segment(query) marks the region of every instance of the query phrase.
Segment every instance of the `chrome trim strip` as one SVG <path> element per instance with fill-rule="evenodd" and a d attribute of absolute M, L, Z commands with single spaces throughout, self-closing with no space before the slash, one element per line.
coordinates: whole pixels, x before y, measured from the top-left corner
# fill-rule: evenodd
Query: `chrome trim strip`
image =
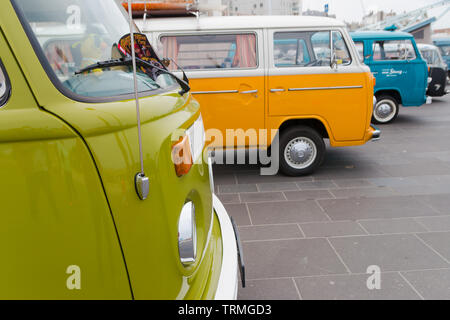
<path fill-rule="evenodd" d="M 239 92 L 242 94 L 251 94 L 258 93 L 258 90 L 247 90 L 249 91 L 245 91 Z"/>
<path fill-rule="evenodd" d="M 361 85 L 358 86 L 346 86 L 328 87 L 322 87 L 304 88 L 289 88 L 288 91 L 307 91 L 324 90 L 328 90 L 347 89 L 359 89 L 364 87 Z"/>
<path fill-rule="evenodd" d="M 192 92 L 192 94 L 220 94 L 235 93 L 239 93 L 239 91 L 237 90 L 222 90 L 220 91 L 200 91 Z"/>
<path fill-rule="evenodd" d="M 284 92 L 287 90 L 283 89 L 270 89 L 270 92 L 276 93 L 277 92 Z"/>

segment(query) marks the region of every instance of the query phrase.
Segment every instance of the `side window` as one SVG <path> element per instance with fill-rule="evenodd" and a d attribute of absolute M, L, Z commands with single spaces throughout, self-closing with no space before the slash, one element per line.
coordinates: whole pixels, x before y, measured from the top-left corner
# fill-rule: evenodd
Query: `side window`
<path fill-rule="evenodd" d="M 416 59 L 416 55 L 413 44 L 412 44 L 411 40 L 391 40 L 389 41 L 379 41 L 375 43 L 374 51 L 374 55 L 373 60 L 411 60 Z"/>
<path fill-rule="evenodd" d="M 331 61 L 330 36 L 330 31 L 324 31 L 322 32 L 316 32 L 312 35 L 310 39 L 316 61 L 318 61 L 316 65 L 323 66 L 329 66 Z"/>
<path fill-rule="evenodd" d="M 333 31 L 333 49 L 339 64 L 343 65 L 347 65 L 351 64 L 352 60 L 347 46 L 343 37 L 341 33 L 337 31 Z"/>
<path fill-rule="evenodd" d="M 355 42 L 355 44 L 357 51 L 359 55 L 360 61 L 364 62 L 364 43 L 362 42 Z"/>
<path fill-rule="evenodd" d="M 326 31 L 322 32 L 304 31 L 306 32 L 279 32 L 274 34 L 274 63 L 277 68 L 286 67 L 302 67 L 325 66 L 330 66 L 330 49 L 329 32 Z"/>
<path fill-rule="evenodd" d="M 275 39 L 274 50 L 275 63 L 276 67 L 299 66 L 304 66 L 308 64 L 311 60 L 308 50 L 307 44 L 304 39 L 297 39 L 294 38 L 290 39 Z"/>
<path fill-rule="evenodd" d="M 163 57 L 173 59 L 173 61 L 184 69 L 189 70 L 234 69 L 246 69 L 258 67 L 256 34 L 248 33 L 246 34 L 215 34 L 193 35 L 167 36 L 162 36 L 160 40 L 162 44 Z M 177 68 L 174 63 L 169 66 L 173 70 Z"/>
<path fill-rule="evenodd" d="M 10 94 L 10 89 L 11 91 L 9 79 L 7 75 L 4 67 L 0 59 L 0 107 L 1 107 L 6 103 L 9 98 Z"/>

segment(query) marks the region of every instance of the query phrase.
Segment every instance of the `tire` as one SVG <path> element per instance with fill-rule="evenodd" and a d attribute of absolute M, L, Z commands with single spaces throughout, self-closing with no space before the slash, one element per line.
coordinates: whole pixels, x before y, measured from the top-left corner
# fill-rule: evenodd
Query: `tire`
<path fill-rule="evenodd" d="M 378 124 L 385 124 L 392 123 L 398 117 L 399 111 L 399 104 L 397 100 L 393 97 L 389 95 L 382 95 L 377 98 L 377 102 L 374 108 L 372 118 L 372 122 Z"/>
<path fill-rule="evenodd" d="M 288 129 L 281 133 L 279 150 L 280 168 L 281 172 L 289 176 L 303 176 L 313 173 L 320 166 L 324 159 L 326 147 L 322 137 L 317 131 L 309 127 L 303 126 L 297 126 Z M 297 152 L 292 149 L 297 147 Z"/>

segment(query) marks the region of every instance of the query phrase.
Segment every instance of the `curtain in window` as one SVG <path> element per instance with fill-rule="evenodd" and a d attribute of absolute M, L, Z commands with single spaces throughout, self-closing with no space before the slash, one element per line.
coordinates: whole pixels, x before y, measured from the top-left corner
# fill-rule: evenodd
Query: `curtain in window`
<path fill-rule="evenodd" d="M 256 37 L 250 34 L 248 35 L 236 35 L 236 52 L 233 63 L 233 67 L 238 68 L 252 68 L 257 66 L 256 49 Z"/>
<path fill-rule="evenodd" d="M 163 46 L 163 50 L 164 56 L 161 58 L 169 58 L 173 59 L 174 62 L 178 64 L 178 60 L 179 48 L 176 37 L 163 37 L 161 40 Z M 170 70 L 177 70 L 177 66 L 173 63 L 172 62 L 168 68 Z"/>

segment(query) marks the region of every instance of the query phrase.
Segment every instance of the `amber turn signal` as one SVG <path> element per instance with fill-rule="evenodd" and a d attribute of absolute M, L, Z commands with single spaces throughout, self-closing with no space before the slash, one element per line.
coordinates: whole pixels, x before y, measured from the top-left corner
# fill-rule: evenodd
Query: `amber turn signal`
<path fill-rule="evenodd" d="M 172 160 L 175 166 L 176 175 L 179 177 L 186 175 L 189 172 L 193 165 L 192 156 L 189 138 L 188 136 L 183 136 L 178 142 L 173 145 L 172 150 Z"/>

